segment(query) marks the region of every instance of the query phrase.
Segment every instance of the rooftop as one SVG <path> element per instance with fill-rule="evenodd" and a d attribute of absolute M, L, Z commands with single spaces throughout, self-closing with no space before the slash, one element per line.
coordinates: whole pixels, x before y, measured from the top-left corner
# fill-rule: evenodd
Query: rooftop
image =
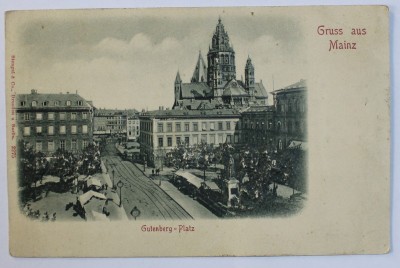
<path fill-rule="evenodd" d="M 30 94 L 17 94 L 17 103 L 16 105 L 17 109 L 21 109 L 32 108 L 40 109 L 63 108 L 69 107 L 74 108 L 81 108 L 79 107 L 91 108 L 93 107 L 92 102 L 86 100 L 77 93 L 68 93 L 70 92 L 62 93 L 38 93 L 38 90 L 32 89 Z"/>
<path fill-rule="evenodd" d="M 305 90 L 307 89 L 306 80 L 302 79 L 301 80 L 295 83 L 283 88 L 273 91 L 272 94 L 274 94 L 286 92 L 296 91 L 301 90 Z"/>
<path fill-rule="evenodd" d="M 140 115 L 141 118 L 145 117 L 158 118 L 174 118 L 189 117 L 193 118 L 216 117 L 236 117 L 240 116 L 240 111 L 236 109 L 225 109 L 203 110 L 179 110 L 173 109 L 175 110 L 158 110 L 145 112 Z"/>

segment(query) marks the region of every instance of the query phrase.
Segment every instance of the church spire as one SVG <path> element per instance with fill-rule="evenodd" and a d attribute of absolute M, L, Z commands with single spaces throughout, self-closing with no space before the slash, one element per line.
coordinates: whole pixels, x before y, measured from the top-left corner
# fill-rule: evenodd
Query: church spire
<path fill-rule="evenodd" d="M 195 67 L 191 81 L 192 82 L 206 82 L 207 80 L 207 68 L 205 64 L 204 60 L 202 56 L 201 51 L 199 51 L 199 54 L 196 66 Z"/>
<path fill-rule="evenodd" d="M 175 81 L 175 84 L 180 84 L 182 81 L 180 77 L 179 70 L 178 70 Z"/>

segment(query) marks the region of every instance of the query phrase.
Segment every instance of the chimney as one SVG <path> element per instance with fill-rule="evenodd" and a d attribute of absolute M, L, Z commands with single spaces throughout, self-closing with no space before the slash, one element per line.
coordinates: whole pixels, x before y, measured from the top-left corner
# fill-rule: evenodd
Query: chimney
<path fill-rule="evenodd" d="M 35 89 L 31 89 L 31 94 L 37 94 L 37 90 Z"/>

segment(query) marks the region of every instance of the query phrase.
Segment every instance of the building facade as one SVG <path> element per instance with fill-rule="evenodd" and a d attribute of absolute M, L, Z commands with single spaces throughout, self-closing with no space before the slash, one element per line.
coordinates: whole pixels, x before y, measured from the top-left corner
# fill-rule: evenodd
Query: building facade
<path fill-rule="evenodd" d="M 141 153 L 150 163 L 154 163 L 154 159 L 170 151 L 178 145 L 184 143 L 190 146 L 201 143 L 204 143 L 217 145 L 221 143 L 239 143 L 240 139 L 240 126 L 238 125 L 240 117 L 240 111 L 233 109 L 216 109 L 207 111 L 197 110 L 161 110 L 145 112 L 140 115 L 140 125 Z"/>
<path fill-rule="evenodd" d="M 128 114 L 127 119 L 127 140 L 138 140 L 140 135 L 140 123 L 139 119 L 138 114 Z"/>
<path fill-rule="evenodd" d="M 129 110 L 107 109 L 96 109 L 94 116 L 94 134 L 98 136 L 105 135 L 119 135 L 125 137 L 127 136 L 128 121 L 128 117 L 135 115 L 138 112 L 135 110 Z"/>
<path fill-rule="evenodd" d="M 175 99 L 173 109 L 188 109 L 192 110 L 199 109 L 205 109 L 239 107 L 245 107 L 255 105 L 268 105 L 268 96 L 262 81 L 258 82 L 255 81 L 255 69 L 251 59 L 248 56 L 244 72 L 245 77 L 244 81 L 236 79 L 236 69 L 235 52 L 232 45 L 229 40 L 229 37 L 220 18 L 214 32 L 207 56 L 207 66 L 200 52 L 198 58 L 190 83 L 183 83 L 178 72 L 174 84 Z"/>
<path fill-rule="evenodd" d="M 27 143 L 32 146 L 35 150 L 50 154 L 58 149 L 76 152 L 83 150 L 89 143 L 93 141 L 93 114 L 94 108 L 92 104 L 77 94 L 71 94 L 67 92 L 66 94 L 42 94 L 37 92 L 37 90 L 32 90 L 30 94 L 17 94 L 17 105 L 16 109 L 18 126 L 18 139 Z"/>
<path fill-rule="evenodd" d="M 284 88 L 272 92 L 274 99 L 274 105 L 265 107 L 252 107 L 242 113 L 242 142 L 255 146 L 260 145 L 266 146 L 268 150 L 281 150 L 293 145 L 304 144 L 307 140 L 307 88 L 305 79 Z"/>

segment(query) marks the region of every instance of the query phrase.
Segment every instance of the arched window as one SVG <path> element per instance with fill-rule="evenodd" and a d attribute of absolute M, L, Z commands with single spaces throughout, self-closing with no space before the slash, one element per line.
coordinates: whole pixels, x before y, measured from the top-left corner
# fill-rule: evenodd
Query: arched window
<path fill-rule="evenodd" d="M 277 131 L 280 132 L 281 128 L 281 123 L 279 120 L 277 123 Z"/>
<path fill-rule="evenodd" d="M 33 106 L 31 107 L 36 107 L 37 105 L 37 101 L 33 100 L 35 101 L 32 101 L 31 105 Z"/>

